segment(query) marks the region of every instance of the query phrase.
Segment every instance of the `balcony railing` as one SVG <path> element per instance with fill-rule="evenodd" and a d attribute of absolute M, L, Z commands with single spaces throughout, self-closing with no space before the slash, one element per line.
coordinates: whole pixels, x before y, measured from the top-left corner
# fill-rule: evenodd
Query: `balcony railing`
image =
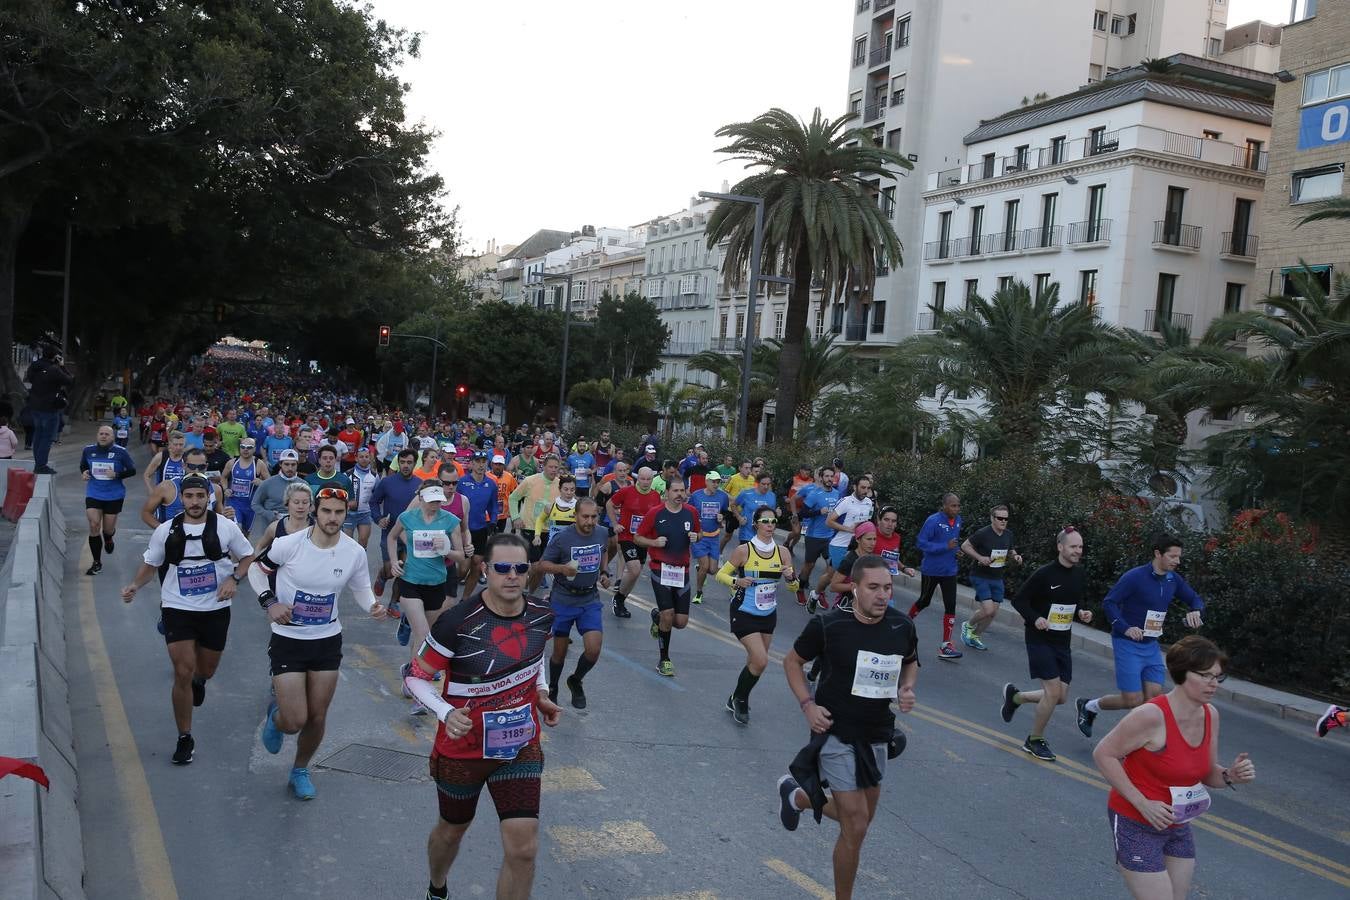
<path fill-rule="evenodd" d="M 983 236 L 982 245 L 985 253 L 1009 253 L 1016 252 L 1020 249 L 1018 245 L 1019 231 L 1001 231 L 987 234 Z"/>
<path fill-rule="evenodd" d="M 1104 219 L 1078 222 L 1069 224 L 1067 243 L 1071 245 L 1090 243 L 1109 242 L 1112 220 Z"/>
<path fill-rule="evenodd" d="M 1248 233 L 1223 232 L 1221 254 L 1249 259 L 1254 259 L 1257 255 L 1259 243 L 1258 236 Z"/>
<path fill-rule="evenodd" d="M 1159 332 L 1159 322 L 1167 322 L 1173 327 L 1191 331 L 1193 319 L 1192 314 L 1185 314 L 1154 310 L 1145 310 L 1144 330 L 1148 332 Z"/>
<path fill-rule="evenodd" d="M 878 102 L 864 106 L 864 112 L 863 119 L 864 123 L 884 117 L 887 106 L 884 97 Z"/>
<path fill-rule="evenodd" d="M 1082 140 L 1082 158 L 1086 158 L 1107 153 L 1115 152 L 1120 149 L 1120 131 L 1093 134 Z"/>
<path fill-rule="evenodd" d="M 931 311 L 920 312 L 917 321 L 916 330 L 920 332 L 929 332 L 939 330 L 941 323 L 941 313 L 935 313 Z"/>
<path fill-rule="evenodd" d="M 1174 220 L 1166 219 L 1155 221 L 1153 242 L 1154 246 L 1171 247 L 1193 250 L 1199 250 L 1203 230 L 1200 226 L 1185 224 Z"/>
<path fill-rule="evenodd" d="M 1240 168 L 1258 172 L 1267 172 L 1269 152 L 1249 147 L 1235 147 L 1233 165 Z"/>
<path fill-rule="evenodd" d="M 709 343 L 708 349 L 718 352 L 735 352 L 744 350 L 746 338 L 742 337 L 721 337 L 712 339 Z M 753 342 L 758 345 L 758 339 Z"/>
<path fill-rule="evenodd" d="M 684 342 L 671 341 L 665 346 L 664 355 L 671 356 L 693 356 L 709 348 L 707 341 L 682 341 Z"/>
<path fill-rule="evenodd" d="M 895 0 L 876 0 L 875 7 L 876 12 L 882 11 L 894 5 Z"/>
<path fill-rule="evenodd" d="M 930 261 L 948 260 L 981 255 L 985 244 L 983 236 L 949 239 L 945 241 L 939 241 L 927 242 L 924 246 L 924 261 Z"/>
<path fill-rule="evenodd" d="M 850 322 L 845 325 L 843 333 L 843 340 L 853 342 L 860 342 L 866 340 L 866 335 L 867 327 L 865 322 Z"/>
<path fill-rule="evenodd" d="M 889 44 L 872 50 L 868 58 L 868 67 L 875 67 L 889 62 L 892 54 L 892 50 Z"/>
<path fill-rule="evenodd" d="M 1018 242 L 1018 249 L 1025 250 L 1044 250 L 1059 249 L 1062 245 L 1062 226 L 1040 226 L 1022 230 L 1019 235 Z"/>

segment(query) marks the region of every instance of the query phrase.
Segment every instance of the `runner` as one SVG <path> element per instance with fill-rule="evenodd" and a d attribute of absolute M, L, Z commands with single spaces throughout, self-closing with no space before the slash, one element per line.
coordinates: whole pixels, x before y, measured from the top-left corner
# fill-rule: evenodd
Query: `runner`
<path fill-rule="evenodd" d="M 772 490 L 772 476 L 765 472 L 756 476 L 755 486 L 732 496 L 732 505 L 741 523 L 738 533 L 739 540 L 743 543 L 752 539 L 755 533 L 753 518 L 754 511 L 761 506 L 768 506 L 775 511 L 776 515 L 782 517 L 776 494 Z"/>
<path fill-rule="evenodd" d="M 878 542 L 878 530 L 872 522 L 862 522 L 855 527 L 854 542 L 835 570 L 829 589 L 835 593 L 835 604 L 847 608 L 851 608 L 855 586 L 851 576 L 853 566 L 860 557 L 872 555 L 880 555 L 875 553 Z M 887 560 L 887 568 L 890 572 L 890 564 Z M 808 679 L 814 681 L 814 676 Z"/>
<path fill-rule="evenodd" d="M 584 710 L 587 705 L 583 684 L 584 677 L 598 661 L 603 641 L 602 603 L 596 586 L 609 587 L 608 562 L 609 533 L 599 525 L 598 506 L 592 498 L 582 498 L 576 502 L 575 522 L 552 536 L 542 558 L 535 568 L 543 574 L 554 575 L 549 601 L 554 617 L 552 630 L 553 646 L 549 664 L 549 700 L 556 702 L 573 624 L 581 636 L 583 647 L 575 672 L 567 680 L 573 707 Z"/>
<path fill-rule="evenodd" d="M 132 420 L 126 407 L 119 407 L 114 412 L 113 418 L 114 440 L 116 445 L 124 448 L 128 446 L 132 424 Z"/>
<path fill-rule="evenodd" d="M 1008 526 L 1009 508 L 1004 504 L 999 504 L 990 509 L 991 523 L 978 530 L 963 542 L 961 551 L 975 562 L 969 579 L 979 608 L 972 618 L 962 623 L 961 640 L 966 646 L 979 650 L 988 650 L 981 636 L 990 623 L 995 619 L 998 609 L 1004 598 L 1008 559 L 1019 565 L 1024 561 L 1015 548 L 1015 538 Z"/>
<path fill-rule="evenodd" d="M 746 650 L 747 662 L 739 674 L 736 686 L 725 706 L 739 725 L 749 725 L 749 696 L 768 664 L 768 651 L 777 622 L 777 588 L 780 578 L 791 592 L 798 588 L 790 552 L 774 540 L 778 520 L 773 510 L 766 506 L 755 510 L 752 521 L 757 533 L 751 541 L 738 546 L 717 573 L 717 580 L 733 589 L 730 601 L 729 623 L 731 632 Z M 714 476 L 720 477 L 715 470 L 707 474 L 711 484 Z"/>
<path fill-rule="evenodd" d="M 1208 811 L 1212 802 L 1208 788 L 1218 789 L 1253 782 L 1257 772 L 1247 753 L 1239 753 L 1228 767 L 1218 763 L 1219 712 L 1211 703 L 1225 675 L 1226 656 L 1209 639 L 1187 635 L 1169 648 L 1165 665 L 1176 686 L 1164 696 L 1156 696 L 1127 714 L 1093 751 L 1093 760 L 1111 787 L 1108 803 L 1116 863 L 1128 890 L 1134 898 L 1187 898 L 1195 869 L 1196 850 L 1190 822 Z"/>
<path fill-rule="evenodd" d="M 459 492 L 468 503 L 467 527 L 472 539 L 472 553 L 466 577 L 467 584 L 483 583 L 482 560 L 487 541 L 495 532 L 499 508 L 499 485 L 493 477 L 487 474 L 487 454 L 480 450 L 472 453 L 470 474 L 460 477 Z"/>
<path fill-rule="evenodd" d="M 572 525 L 575 520 L 577 500 L 575 479 L 569 474 L 560 474 L 557 483 L 559 495 L 538 517 L 534 523 L 531 541 L 532 549 L 542 558 L 543 550 L 555 534 Z M 527 585 L 527 593 L 532 597 L 545 576 L 543 571 L 536 567 L 531 573 Z"/>
<path fill-rule="evenodd" d="M 780 821 L 789 832 L 797 829 L 802 811 L 812 809 L 818 823 L 823 815 L 838 821 L 840 829 L 833 856 L 834 888 L 836 898 L 852 898 L 862 844 L 875 813 L 887 762 L 903 749 L 903 732 L 896 733 L 892 702 L 905 714 L 913 709 L 918 671 L 917 634 L 913 622 L 889 606 L 894 585 L 884 559 L 864 555 L 849 574 L 856 587 L 852 610 L 838 608 L 811 618 L 783 662 L 789 686 L 801 706 L 812 736 L 778 783 Z M 814 697 L 805 677 L 804 663 L 823 656 L 822 673 Z"/>
<path fill-rule="evenodd" d="M 1103 710 L 1131 709 L 1161 694 L 1166 671 L 1158 641 L 1162 635 L 1166 614 L 1174 599 L 1179 599 L 1190 608 L 1183 621 L 1194 630 L 1202 625 L 1201 611 L 1205 603 L 1176 570 L 1181 563 L 1182 547 L 1179 538 L 1164 534 L 1154 539 L 1152 562 L 1129 570 L 1121 577 L 1102 602 L 1111 627 L 1116 683 L 1119 693 L 1090 700 L 1076 700 L 1078 729 L 1087 737 L 1091 737 L 1094 719 Z"/>
<path fill-rule="evenodd" d="M 844 494 L 835 484 L 835 470 L 830 466 L 823 466 L 818 469 L 815 484 L 800 489 L 799 494 L 805 537 L 803 566 L 800 579 L 804 589 L 809 589 L 809 595 L 804 599 L 799 589 L 798 604 L 807 606 L 809 612 L 813 614 L 819 606 L 820 591 L 811 580 L 811 575 L 817 560 L 823 558 L 825 562 L 825 571 L 821 580 L 821 586 L 828 586 L 834 570 L 829 561 L 829 545 L 834 532 L 828 523 L 828 517 Z"/>
<path fill-rule="evenodd" d="M 676 474 L 669 479 L 663 505 L 652 507 L 643 517 L 634 535 L 635 544 L 648 550 L 649 573 L 655 604 L 651 611 L 651 634 L 659 643 L 659 658 L 656 671 L 665 676 L 673 678 L 675 671 L 669 653 L 672 629 L 683 629 L 687 626 L 690 603 L 688 570 L 691 544 L 699 528 L 697 512 L 685 502 L 687 494 L 683 479 Z"/>
<path fill-rule="evenodd" d="M 964 655 L 952 645 L 951 636 L 955 621 L 957 582 L 957 566 L 956 557 L 962 525 L 960 514 L 960 499 L 955 493 L 949 492 L 942 497 L 942 508 L 929 516 L 921 528 L 916 542 L 923 555 L 920 571 L 922 575 L 919 599 L 910 607 L 909 616 L 912 620 L 930 604 L 935 591 L 940 587 L 944 606 L 943 623 L 943 641 L 938 652 L 938 659 L 952 662 Z"/>
<path fill-rule="evenodd" d="M 596 467 L 596 456 L 589 451 L 589 446 L 584 438 L 578 440 L 572 451 L 567 458 L 566 467 L 576 482 L 577 497 L 586 497 L 591 495 L 593 475 Z"/>
<path fill-rule="evenodd" d="M 724 533 L 720 541 L 719 556 L 725 551 L 727 545 L 737 536 L 741 523 L 737 514 L 736 499 L 746 490 L 753 489 L 755 481 L 751 471 L 751 463 L 748 459 L 740 463 L 739 469 L 731 475 L 726 477 L 725 489 L 732 502 L 731 506 L 724 515 Z"/>
<path fill-rule="evenodd" d="M 185 473 L 178 478 L 168 477 L 151 490 L 141 511 L 141 520 L 152 529 L 170 520 L 183 511 L 184 507 L 180 486 L 181 479 L 188 474 L 197 474 L 205 477 L 206 470 L 205 453 L 201 448 L 190 448 L 184 454 L 181 461 Z M 224 504 L 220 483 L 208 481 L 207 508 L 213 511 L 221 511 L 228 519 L 233 517 L 235 511 Z"/>
<path fill-rule="evenodd" d="M 1071 633 L 1074 618 L 1088 625 L 1092 619 L 1091 611 L 1082 607 L 1085 594 L 1085 575 L 1079 566 L 1084 548 L 1081 533 L 1067 526 L 1056 535 L 1057 559 L 1041 567 L 1024 582 L 1013 599 L 1013 606 L 1024 620 L 1026 645 L 1030 677 L 1041 682 L 1042 690 L 1020 691 L 1011 683 L 1004 685 L 1001 717 L 1010 723 L 1019 705 L 1037 704 L 1033 727 L 1021 749 L 1044 762 L 1056 760 L 1044 736 L 1055 706 L 1065 703 L 1072 678 Z"/>
<path fill-rule="evenodd" d="M 153 492 L 158 485 L 167 479 L 177 481 L 185 474 L 183 456 L 186 449 L 186 439 L 182 432 L 171 430 L 166 433 L 166 442 L 165 448 L 154 453 L 149 462 L 142 476 L 147 493 Z"/>
<path fill-rule="evenodd" d="M 606 504 L 608 516 L 613 525 L 623 563 L 621 579 L 613 600 L 613 615 L 620 618 L 630 618 L 631 614 L 626 607 L 626 598 L 633 588 L 648 557 L 647 548 L 635 541 L 635 536 L 646 516 L 662 503 L 661 495 L 650 489 L 654 474 L 649 467 L 640 468 L 634 483 L 615 492 Z"/>
<path fill-rule="evenodd" d="M 202 433 L 207 464 L 206 478 L 214 483 L 220 483 L 224 492 L 226 484 L 220 479 L 231 458 L 220 446 L 218 433 L 214 428 L 208 427 Z"/>
<path fill-rule="evenodd" d="M 316 525 L 276 540 L 248 571 L 249 580 L 270 620 L 272 634 L 269 653 L 275 698 L 269 706 L 260 738 L 268 753 L 280 753 L 284 734 L 298 734 L 296 753 L 287 784 L 297 800 L 313 800 L 316 792 L 307 767 L 323 739 L 327 711 L 335 692 L 342 653 L 342 629 L 336 601 L 343 589 L 350 589 L 356 602 L 377 621 L 386 615 L 371 591 L 365 550 L 340 530 L 348 508 L 348 495 L 339 488 L 325 487 L 316 492 Z M 269 576 L 275 576 L 276 591 L 269 586 Z"/>
<path fill-rule="evenodd" d="M 697 567 L 696 586 L 692 600 L 693 604 L 702 604 L 704 587 L 707 576 L 715 570 L 720 559 L 719 541 L 722 531 L 723 517 L 731 501 L 726 493 L 720 489 L 721 475 L 715 469 L 704 473 L 704 484 L 700 490 L 691 494 L 690 502 L 698 511 L 700 533 L 692 548 L 692 557 Z"/>
<path fill-rule="evenodd" d="M 121 593 L 124 602 L 131 602 L 142 585 L 158 572 L 161 581 L 160 592 L 161 617 L 166 645 L 174 670 L 171 698 L 178 736 L 171 762 L 181 766 L 192 763 L 196 745 L 191 733 L 193 708 L 204 704 L 206 683 L 215 673 L 227 641 L 231 602 L 254 557 L 253 547 L 233 522 L 207 508 L 213 485 L 199 473 L 186 474 L 175 488 L 182 498 L 183 511 L 155 527 L 137 573 Z"/>
<path fill-rule="evenodd" d="M 561 464 L 556 454 L 543 459 L 543 470 L 523 478 L 510 496 L 509 503 L 513 526 L 525 542 L 531 554 L 531 562 L 537 562 L 544 548 L 532 542 L 535 535 L 534 527 L 540 515 L 549 508 L 558 495 L 557 479 Z"/>
<path fill-rule="evenodd" d="M 134 460 L 124 446 L 115 443 L 115 433 L 112 427 L 104 425 L 97 429 L 96 442 L 83 448 L 79 465 L 83 480 L 87 481 L 85 504 L 86 518 L 89 530 L 88 543 L 92 557 L 92 565 L 86 570 L 85 575 L 97 575 L 102 569 L 102 552 L 114 552 L 117 519 L 122 509 L 126 495 L 125 479 L 136 475 Z"/>
<path fill-rule="evenodd" d="M 430 775 L 436 783 L 440 817 L 427 841 L 430 879 L 426 897 L 441 900 L 449 896 L 447 876 L 474 816 L 483 785 L 487 785 L 498 814 L 504 856 L 495 895 L 501 900 L 524 900 L 530 896 L 538 844 L 538 822 L 544 755 L 540 744 L 539 721 L 552 727 L 560 721 L 561 709 L 549 699 L 543 657 L 554 618 L 551 611 L 522 592 L 529 565 L 529 549 L 517 534 L 493 535 L 485 551 L 488 586 L 441 616 L 419 652 L 418 673 L 446 672 L 440 691 L 429 679 L 413 676 L 404 679 L 414 696 L 440 719 L 430 763 Z"/>
<path fill-rule="evenodd" d="M 901 563 L 901 555 L 902 537 L 898 530 L 899 511 L 893 506 L 882 506 L 878 512 L 877 529 L 877 538 L 874 551 L 885 560 L 893 578 L 903 572 L 907 577 L 913 578 L 918 576 L 917 571 Z"/>
<path fill-rule="evenodd" d="M 255 555 L 265 552 L 277 538 L 298 532 L 314 524 L 313 509 L 313 495 L 308 485 L 296 478 L 287 486 L 284 496 L 286 515 L 279 517 L 265 528 L 255 546 Z"/>
<path fill-rule="evenodd" d="M 299 456 L 295 450 L 283 451 L 277 466 L 278 471 L 264 481 L 253 496 L 251 507 L 257 519 L 265 525 L 286 513 L 286 496 L 289 486 L 294 483 L 308 484 L 298 477 Z"/>
<path fill-rule="evenodd" d="M 494 530 L 498 533 L 504 532 L 509 524 L 509 497 L 518 485 L 518 481 L 513 474 L 506 469 L 507 459 L 504 452 L 496 452 L 491 458 L 491 475 L 498 485 L 497 519 Z"/>
<path fill-rule="evenodd" d="M 876 505 L 869 495 L 871 487 L 871 480 L 864 476 L 856 479 L 852 493 L 839 499 L 825 515 L 826 526 L 832 531 L 828 549 L 830 568 L 821 582 L 821 589 L 829 585 L 847 553 L 853 538 L 853 532 L 858 524 L 872 521 Z M 814 611 L 808 602 L 808 611 Z"/>
<path fill-rule="evenodd" d="M 800 491 L 804 488 L 813 487 L 817 481 L 810 465 L 801 465 L 793 476 L 791 485 L 786 496 L 789 513 L 790 526 L 790 532 L 785 545 L 790 554 L 801 539 L 804 522 L 801 515 L 802 509 Z"/>
<path fill-rule="evenodd" d="M 595 492 L 595 498 L 600 509 L 600 524 L 608 530 L 610 535 L 609 556 L 611 560 L 621 558 L 614 526 L 609 514 L 609 502 L 618 491 L 632 484 L 628 463 L 618 460 L 612 462 L 612 470 L 602 478 Z"/>
<path fill-rule="evenodd" d="M 241 449 L 241 445 L 246 436 L 246 429 L 238 420 L 238 414 L 236 409 L 230 408 L 225 411 L 225 418 L 217 427 L 222 449 L 232 457 L 239 457 Z"/>
<path fill-rule="evenodd" d="M 305 480 L 316 493 L 323 488 L 339 488 L 349 499 L 349 511 L 354 510 L 356 503 L 351 481 L 348 475 L 338 470 L 339 450 L 331 444 L 326 444 L 317 451 L 318 467 L 317 471 L 305 476 Z"/>
<path fill-rule="evenodd" d="M 411 506 L 422 481 L 412 474 L 415 466 L 416 453 L 408 447 L 397 453 L 397 466 L 396 471 L 378 481 L 370 496 L 372 515 L 377 517 L 381 529 L 380 542 L 382 561 L 380 573 L 374 584 L 374 594 L 381 598 L 387 581 L 392 575 L 388 536 L 395 520 Z M 398 589 L 395 583 L 389 606 L 390 615 L 397 618 L 400 614 Z"/>
<path fill-rule="evenodd" d="M 269 477 L 267 465 L 255 457 L 256 442 L 251 438 L 243 437 L 237 444 L 238 456 L 225 464 L 220 481 L 228 506 L 233 509 L 235 521 L 246 536 L 251 534 L 255 513 L 253 506 L 254 495 L 265 483 Z"/>
<path fill-rule="evenodd" d="M 371 496 L 379 480 L 379 475 L 372 465 L 372 455 L 368 447 L 362 446 L 355 452 L 353 465 L 346 474 L 352 485 L 355 505 L 349 512 L 343 526 L 344 531 L 351 535 L 355 532 L 354 537 L 363 548 L 367 547 L 370 536 L 372 523 Z"/>

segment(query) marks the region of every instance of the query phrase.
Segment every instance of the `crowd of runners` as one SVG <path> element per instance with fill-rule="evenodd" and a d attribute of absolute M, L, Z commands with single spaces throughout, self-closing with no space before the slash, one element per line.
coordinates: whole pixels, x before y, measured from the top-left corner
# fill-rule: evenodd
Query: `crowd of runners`
<path fill-rule="evenodd" d="M 798 471 L 789 485 L 777 486 L 761 458 L 712 460 L 699 443 L 673 455 L 650 434 L 631 449 L 536 427 L 421 419 L 301 377 L 262 372 L 263 364 L 209 362 L 176 399 L 119 410 L 82 454 L 92 577 L 113 548 L 127 480 L 141 472 L 148 493 L 139 518 L 155 529 L 135 577 L 121 592 L 127 602 L 158 576 L 161 630 L 173 667 L 172 708 L 178 734 L 173 763 L 193 762 L 192 718 L 222 657 L 236 592 L 246 580 L 270 625 L 271 701 L 260 734 L 266 751 L 279 754 L 288 734 L 297 736 L 288 786 L 298 800 L 316 796 L 308 767 L 321 743 L 343 653 L 340 598 L 347 594 L 364 615 L 395 619 L 408 712 L 440 720 L 430 761 L 441 814 L 429 840 L 429 898 L 446 898 L 448 873 L 486 785 L 499 814 L 504 854 L 497 896 L 528 897 L 533 878 L 543 762 L 539 731 L 560 721 L 560 686 L 575 709 L 587 709 L 586 680 L 601 659 L 606 620 L 631 618 L 628 602 L 641 582 L 653 602 L 649 624 L 656 672 L 676 677 L 673 636 L 689 624 L 692 606 L 712 601 L 711 574 L 746 661 L 724 701 L 733 722 L 749 726 L 752 694 L 766 669 L 780 604 L 796 602 L 812 614 L 782 664 L 810 736 L 777 784 L 781 825 L 795 831 L 803 811 L 838 821 L 833 861 L 836 897 L 849 897 L 887 766 L 906 745 L 893 713 L 914 708 L 921 655 L 915 621 L 937 595 L 942 598 L 942 638 L 933 656 L 949 664 L 986 647 L 987 630 L 1005 601 L 1023 618 L 1031 690 L 1007 683 L 998 702 L 1005 723 L 1027 705 L 1032 721 L 1022 750 L 1041 761 L 1056 760 L 1045 736 L 1054 710 L 1070 698 L 1072 626 L 1094 621 L 1082 571 L 1083 535 L 1067 525 L 1050 548 L 1018 546 L 1007 506 L 997 505 L 968 527 L 958 495 L 945 494 L 907 547 L 898 529 L 899 512 L 878 496 L 868 473 L 847 473 L 838 459 Z M 1180 575 L 1181 541 L 1161 534 L 1141 564 L 1124 573 L 1098 607 L 1110 626 L 1118 694 L 1075 700 L 1076 728 L 1090 738 L 1102 712 L 1124 712 L 1093 752 L 1111 791 L 1107 812 L 1118 866 L 1134 897 L 1185 897 L 1196 855 L 1189 822 L 1209 809 L 1210 791 L 1250 782 L 1256 770 L 1246 754 L 1220 762 L 1214 693 L 1225 678 L 1223 652 L 1201 635 L 1187 636 L 1164 651 L 1159 642 L 1168 610 L 1181 603 L 1189 629 L 1201 628 L 1204 602 Z M 976 611 L 957 627 L 958 559 L 968 560 Z M 918 599 L 907 609 L 895 606 L 895 580 L 901 574 L 920 577 Z M 1027 564 L 1022 553 L 1045 561 L 1005 596 L 1008 570 Z M 1346 725 L 1345 710 L 1333 706 L 1317 725 L 1319 735 Z M 564 678 L 574 630 L 581 648 Z M 370 538 L 378 540 L 378 562 L 370 564 Z"/>

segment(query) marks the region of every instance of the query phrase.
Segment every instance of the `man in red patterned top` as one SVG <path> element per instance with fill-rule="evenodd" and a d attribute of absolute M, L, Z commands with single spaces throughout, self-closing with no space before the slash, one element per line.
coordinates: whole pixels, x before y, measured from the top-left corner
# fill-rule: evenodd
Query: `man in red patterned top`
<path fill-rule="evenodd" d="M 688 492 L 683 477 L 674 474 L 668 480 L 663 503 L 649 511 L 640 524 L 634 537 L 638 546 L 646 548 L 649 556 L 649 571 L 655 606 L 652 610 L 651 634 L 659 643 L 658 673 L 673 678 L 675 671 L 669 653 L 672 628 L 683 629 L 687 625 L 691 602 L 688 573 L 692 543 L 700 536 L 699 513 L 687 504 Z"/>
<path fill-rule="evenodd" d="M 633 484 L 613 492 L 605 505 L 622 558 L 622 578 L 614 596 L 613 613 L 616 617 L 630 618 L 631 614 L 626 607 L 626 598 L 635 585 L 647 556 L 647 549 L 634 541 L 634 536 L 647 514 L 661 505 L 662 496 L 652 489 L 654 471 L 646 466 L 637 471 Z"/>
<path fill-rule="evenodd" d="M 444 613 L 433 626 L 405 683 L 413 696 L 440 719 L 430 763 L 430 773 L 437 786 L 440 817 L 428 841 L 430 880 L 427 898 L 448 897 L 447 875 L 474 815 L 482 787 L 487 785 L 499 817 L 504 856 L 497 888 L 497 898 L 529 898 L 534 877 L 543 758 L 538 724 L 557 725 L 562 710 L 550 700 L 543 657 L 554 619 L 550 607 L 525 596 L 524 588 L 529 569 L 527 544 L 516 534 L 500 534 L 490 537 L 485 552 L 487 587 Z M 436 672 L 446 672 L 442 688 L 430 680 Z"/>

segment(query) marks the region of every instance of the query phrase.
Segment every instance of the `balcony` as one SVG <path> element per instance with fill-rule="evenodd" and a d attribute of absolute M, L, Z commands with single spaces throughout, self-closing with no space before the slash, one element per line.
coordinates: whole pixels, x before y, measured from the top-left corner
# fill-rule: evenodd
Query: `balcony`
<path fill-rule="evenodd" d="M 1155 221 L 1153 244 L 1154 248 L 1173 250 L 1184 252 L 1194 252 L 1199 250 L 1202 236 L 1202 227 L 1181 223 L 1175 220 L 1168 219 Z"/>
<path fill-rule="evenodd" d="M 1144 331 L 1155 333 L 1159 331 L 1159 322 L 1166 322 L 1174 328 L 1183 329 L 1189 332 L 1192 328 L 1193 316 L 1189 314 L 1185 314 L 1154 310 L 1146 310 L 1144 320 Z"/>
<path fill-rule="evenodd" d="M 886 46 L 880 47 L 871 51 L 868 58 L 868 68 L 875 68 L 889 63 L 893 51 L 888 43 Z"/>
<path fill-rule="evenodd" d="M 1020 250 L 1018 243 L 1020 234 L 1016 231 L 1001 231 L 983 235 L 982 244 L 985 253 L 991 254 L 1014 253 Z"/>
<path fill-rule="evenodd" d="M 884 98 L 875 103 L 864 106 L 863 122 L 867 123 L 884 117 L 887 106 Z"/>
<path fill-rule="evenodd" d="M 708 345 L 707 349 L 718 352 L 736 352 L 743 351 L 745 347 L 745 338 L 741 337 L 719 337 L 711 340 Z M 757 344 L 758 340 L 753 342 Z"/>
<path fill-rule="evenodd" d="M 1234 147 L 1234 157 L 1232 165 L 1236 167 L 1256 172 L 1264 173 L 1268 170 L 1269 152 L 1251 147 Z"/>
<path fill-rule="evenodd" d="M 937 331 L 940 327 L 942 314 L 930 311 L 920 312 L 917 320 L 916 329 L 917 332 L 932 332 Z"/>
<path fill-rule="evenodd" d="M 708 349 L 708 342 L 704 341 L 670 341 L 666 346 L 663 355 L 668 356 L 693 356 Z"/>
<path fill-rule="evenodd" d="M 880 12 L 893 6 L 896 0 L 875 0 L 875 11 Z"/>
<path fill-rule="evenodd" d="M 947 262 L 955 259 L 981 255 L 982 240 L 977 236 L 973 239 L 969 237 L 928 242 L 924 246 L 924 261 L 938 263 Z"/>
<path fill-rule="evenodd" d="M 1063 226 L 1040 226 L 1023 230 L 1019 233 L 1017 245 L 1018 249 L 1028 252 L 1047 252 L 1061 249 Z"/>
<path fill-rule="evenodd" d="M 866 322 L 847 322 L 841 334 L 841 339 L 848 342 L 866 342 L 867 326 Z"/>
<path fill-rule="evenodd" d="M 1259 240 L 1257 236 L 1249 233 L 1223 232 L 1222 239 L 1221 255 L 1232 257 L 1248 261 L 1254 261 L 1257 255 Z"/>
<path fill-rule="evenodd" d="M 1112 220 L 1106 219 L 1097 219 L 1068 224 L 1068 235 L 1067 242 L 1070 246 L 1081 245 L 1103 245 L 1109 243 Z"/>

